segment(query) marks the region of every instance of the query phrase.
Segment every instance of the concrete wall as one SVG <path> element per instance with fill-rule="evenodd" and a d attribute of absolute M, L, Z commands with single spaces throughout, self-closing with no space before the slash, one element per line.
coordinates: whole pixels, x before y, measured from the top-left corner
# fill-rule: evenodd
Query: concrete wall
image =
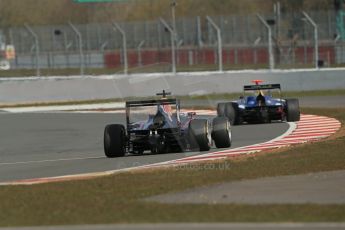
<path fill-rule="evenodd" d="M 120 75 L 113 76 L 83 77 L 67 77 L 33 78 L 0 79 L 0 93 L 1 103 L 17 103 L 49 101 L 81 100 L 92 99 L 118 98 L 132 96 L 150 96 L 163 89 L 171 91 L 176 95 L 186 95 L 199 94 L 240 92 L 245 84 L 250 84 L 251 80 L 257 79 L 261 79 L 268 83 L 281 83 L 284 91 L 303 91 L 316 90 L 339 89 L 345 89 L 345 69 L 323 69 L 321 70 L 271 71 L 243 71 L 219 73 L 181 73 L 175 76 L 168 74 L 146 74 L 126 76 Z"/>
<path fill-rule="evenodd" d="M 223 61 L 224 65 L 264 65 L 268 66 L 269 58 L 268 52 L 266 46 L 244 46 L 240 47 L 225 47 L 223 50 Z M 177 64 L 182 66 L 195 65 L 217 65 L 217 49 L 205 47 L 201 49 L 197 48 L 180 48 L 176 54 Z M 139 58 L 139 54 L 137 50 L 128 50 L 128 61 L 129 67 L 137 67 L 157 65 L 161 63 L 171 63 L 171 49 L 143 49 L 140 54 L 141 58 Z M 80 57 L 78 53 L 74 52 L 50 52 L 39 55 L 39 64 L 42 69 L 51 68 L 80 68 Z M 113 52 L 84 52 L 84 61 L 86 68 L 120 68 L 123 64 L 121 51 Z M 307 46 L 305 47 L 299 47 L 295 48 L 293 54 L 289 55 L 282 53 L 280 66 L 286 64 L 290 66 L 302 64 L 312 64 L 314 56 L 314 46 Z M 336 63 L 344 63 L 345 57 L 345 46 L 339 45 L 335 47 L 323 45 L 319 47 L 320 60 L 325 61 L 325 66 L 329 66 Z M 26 54 L 17 54 L 16 59 L 11 61 L 11 69 L 36 69 L 36 57 L 34 54 L 30 55 Z"/>
<path fill-rule="evenodd" d="M 39 60 L 40 68 L 44 69 L 49 68 L 80 68 L 80 58 L 79 54 L 74 53 L 70 54 L 56 53 L 47 53 L 44 55 L 40 55 Z M 36 55 L 17 55 L 16 59 L 11 61 L 11 69 L 36 69 Z M 89 68 L 104 68 L 104 53 L 99 53 L 93 52 L 95 53 L 86 53 L 84 57 L 84 61 L 85 65 Z"/>

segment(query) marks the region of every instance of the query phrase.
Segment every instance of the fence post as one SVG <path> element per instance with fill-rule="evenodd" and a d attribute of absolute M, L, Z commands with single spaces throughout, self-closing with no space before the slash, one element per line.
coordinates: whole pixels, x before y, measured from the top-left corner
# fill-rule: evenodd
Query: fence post
<path fill-rule="evenodd" d="M 27 30 L 31 35 L 34 38 L 35 42 L 35 47 L 36 63 L 36 76 L 39 77 L 40 77 L 41 74 L 40 69 L 40 63 L 39 59 L 40 57 L 39 40 L 37 34 L 26 24 L 25 23 L 25 27 Z"/>
<path fill-rule="evenodd" d="M 176 42 L 175 38 L 175 34 L 174 30 L 170 27 L 164 19 L 160 18 L 160 21 L 170 33 L 171 37 L 171 42 L 172 58 L 172 73 L 175 74 L 176 74 L 176 51 L 175 40 Z"/>
<path fill-rule="evenodd" d="M 177 33 L 176 18 L 176 8 L 177 4 L 176 0 L 172 0 L 171 4 L 172 18 L 172 29 L 174 34 L 175 44 L 177 41 Z"/>
<path fill-rule="evenodd" d="M 318 34 L 318 26 L 315 22 L 306 12 L 302 11 L 302 13 L 308 22 L 313 26 L 314 30 L 314 54 L 315 68 L 318 69 L 319 67 L 318 63 L 319 55 Z"/>
<path fill-rule="evenodd" d="M 83 47 L 83 42 L 82 35 L 78 29 L 70 22 L 68 23 L 69 25 L 76 35 L 78 39 L 79 50 L 80 66 L 80 75 L 83 76 L 84 76 L 84 68 L 85 70 L 84 59 Z"/>
<path fill-rule="evenodd" d="M 201 20 L 200 16 L 197 16 L 196 22 L 197 26 L 197 44 L 200 49 L 203 45 L 202 33 L 201 24 Z"/>
<path fill-rule="evenodd" d="M 141 41 L 137 48 L 138 58 L 138 65 L 140 68 L 143 64 L 142 61 L 142 48 L 145 43 L 144 39 L 143 41 Z"/>
<path fill-rule="evenodd" d="M 258 14 L 257 15 L 258 18 L 267 29 L 268 33 L 268 44 L 269 58 L 269 62 L 270 70 L 273 70 L 275 67 L 275 62 L 273 52 L 272 35 L 272 30 L 271 28 L 265 20 Z"/>
<path fill-rule="evenodd" d="M 223 66 L 222 43 L 221 31 L 220 29 L 212 19 L 208 16 L 206 18 L 207 20 L 210 24 L 217 32 L 218 48 L 218 57 L 219 71 L 222 72 L 223 72 Z"/>
<path fill-rule="evenodd" d="M 278 2 L 274 4 L 274 10 L 276 21 L 276 37 L 278 40 L 281 36 L 280 37 L 281 31 L 281 4 L 278 0 Z"/>
<path fill-rule="evenodd" d="M 177 50 L 176 55 L 177 53 L 176 57 L 177 55 L 177 63 L 178 65 L 181 64 L 180 61 L 180 49 L 184 42 L 183 40 L 179 40 L 181 41 L 177 42 L 176 47 L 177 45 L 176 50 Z"/>
<path fill-rule="evenodd" d="M 124 74 L 127 75 L 128 75 L 128 62 L 127 45 L 127 37 L 125 32 L 117 23 L 113 22 L 112 23 L 114 31 L 118 30 L 120 33 L 122 37 L 123 43 L 123 49 L 124 65 Z"/>

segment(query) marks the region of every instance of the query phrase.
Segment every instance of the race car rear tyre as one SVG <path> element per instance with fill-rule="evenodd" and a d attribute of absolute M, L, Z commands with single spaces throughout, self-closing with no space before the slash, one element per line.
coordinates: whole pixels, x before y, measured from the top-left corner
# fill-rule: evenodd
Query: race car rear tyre
<path fill-rule="evenodd" d="M 295 122 L 300 120 L 300 116 L 299 101 L 298 99 L 286 99 L 286 118 L 287 122 Z"/>
<path fill-rule="evenodd" d="M 201 151 L 209 151 L 211 146 L 211 134 L 209 131 L 209 125 L 207 120 L 203 119 L 195 119 L 190 122 L 191 141 L 196 142 L 195 144 L 198 146 L 200 152 Z"/>
<path fill-rule="evenodd" d="M 226 103 L 218 103 L 217 108 L 217 116 L 222 117 L 226 116 L 225 115 L 225 107 Z"/>
<path fill-rule="evenodd" d="M 212 137 L 217 148 L 227 148 L 231 147 L 231 138 L 232 140 L 231 133 L 231 127 L 230 123 L 226 117 L 217 117 L 213 119 L 213 124 Z"/>
<path fill-rule="evenodd" d="M 261 110 L 260 113 L 260 122 L 263 123 L 271 123 L 270 117 L 268 111 L 266 110 Z"/>
<path fill-rule="evenodd" d="M 240 124 L 239 108 L 237 103 L 230 102 L 225 104 L 225 115 L 228 119 L 231 125 L 236 125 Z"/>
<path fill-rule="evenodd" d="M 114 124 L 116 125 L 109 125 L 105 127 L 104 136 L 104 149 L 105 155 L 109 158 L 119 157 L 123 157 L 125 155 L 126 151 L 126 140 L 125 127 L 122 125 Z"/>

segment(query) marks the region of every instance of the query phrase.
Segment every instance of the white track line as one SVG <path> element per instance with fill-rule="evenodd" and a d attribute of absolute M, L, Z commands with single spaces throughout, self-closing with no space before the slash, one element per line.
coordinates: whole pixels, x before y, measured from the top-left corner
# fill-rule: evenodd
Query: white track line
<path fill-rule="evenodd" d="M 85 105 L 73 105 L 53 106 L 47 106 L 27 107 L 6 108 L 2 108 L 1 110 L 6 112 L 13 113 L 23 113 L 40 112 L 71 111 L 94 110 L 115 109 L 123 109 L 122 112 L 123 112 L 125 107 L 125 103 L 123 102 L 115 102 L 113 103 L 89 104 Z M 84 111 L 87 112 L 91 112 L 89 111 Z"/>
<path fill-rule="evenodd" d="M 334 119 L 330 118 L 313 116 L 307 115 L 308 116 L 302 115 L 301 121 L 297 123 L 297 127 L 293 128 L 291 132 L 290 131 L 288 135 L 284 135 L 273 140 L 265 143 L 229 150 L 217 152 L 196 156 L 181 159 L 169 162 L 169 164 L 178 163 L 188 162 L 200 160 L 210 160 L 224 158 L 228 156 L 239 154 L 248 154 L 264 150 L 268 150 L 288 146 L 294 144 L 304 143 L 308 141 L 315 141 L 315 140 L 327 137 L 336 132 L 341 126 L 340 122 Z M 300 124 L 304 124 L 306 123 L 313 124 L 310 121 L 318 122 L 318 118 L 323 121 L 321 126 L 314 127 L 313 133 L 298 133 L 299 131 Z M 334 130 L 326 132 L 322 130 L 329 127 L 329 123 L 334 124 Z M 330 123 L 324 122 L 326 119 Z"/>

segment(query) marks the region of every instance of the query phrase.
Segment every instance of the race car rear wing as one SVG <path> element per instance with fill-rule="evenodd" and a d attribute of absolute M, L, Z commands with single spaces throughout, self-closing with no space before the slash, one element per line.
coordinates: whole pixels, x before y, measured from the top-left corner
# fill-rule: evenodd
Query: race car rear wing
<path fill-rule="evenodd" d="M 180 106 L 180 100 L 176 99 L 169 99 L 163 98 L 165 99 L 151 100 L 132 101 L 127 101 L 126 104 L 126 114 L 127 128 L 130 123 L 130 108 L 137 107 L 153 106 L 168 105 L 176 106 L 176 115 L 179 120 Z"/>
<path fill-rule="evenodd" d="M 177 99 L 161 99 L 157 100 L 150 100 L 134 101 L 130 101 L 126 102 L 126 108 L 131 107 L 151 106 L 160 105 L 179 105 L 179 100 Z"/>
<path fill-rule="evenodd" d="M 244 91 L 261 90 L 278 89 L 280 90 L 281 89 L 281 85 L 279 84 L 268 84 L 264 85 L 245 85 L 244 87 Z"/>

